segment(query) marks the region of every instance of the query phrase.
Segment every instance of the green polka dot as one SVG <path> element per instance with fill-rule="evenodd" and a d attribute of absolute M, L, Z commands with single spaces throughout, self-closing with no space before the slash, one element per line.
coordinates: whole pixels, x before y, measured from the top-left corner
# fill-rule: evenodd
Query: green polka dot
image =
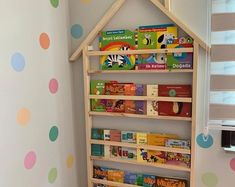
<path fill-rule="evenodd" d="M 218 177 L 213 173 L 207 172 L 209 173 L 204 173 L 202 176 L 202 180 L 203 184 L 207 186 L 208 187 L 216 187 L 216 186 L 218 183 Z"/>
<path fill-rule="evenodd" d="M 49 139 L 53 142 L 57 140 L 59 132 L 58 127 L 54 126 L 50 129 L 49 135 Z"/>
<path fill-rule="evenodd" d="M 53 183 L 54 183 L 57 178 L 57 169 L 55 168 L 53 168 L 49 171 L 48 176 L 48 182 L 52 184 Z"/>
<path fill-rule="evenodd" d="M 57 8 L 59 5 L 59 0 L 50 0 L 51 4 L 54 8 Z"/>

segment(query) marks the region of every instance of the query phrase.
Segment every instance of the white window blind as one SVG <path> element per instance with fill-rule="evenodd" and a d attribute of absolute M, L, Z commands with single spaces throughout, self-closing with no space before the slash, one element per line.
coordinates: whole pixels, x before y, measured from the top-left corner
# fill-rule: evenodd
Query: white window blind
<path fill-rule="evenodd" d="M 212 5 L 211 16 L 211 49 L 209 78 L 210 82 L 209 97 L 209 110 L 208 114 L 209 116 L 207 125 L 208 129 L 231 130 L 235 130 L 235 0 L 212 0 L 211 5 Z"/>

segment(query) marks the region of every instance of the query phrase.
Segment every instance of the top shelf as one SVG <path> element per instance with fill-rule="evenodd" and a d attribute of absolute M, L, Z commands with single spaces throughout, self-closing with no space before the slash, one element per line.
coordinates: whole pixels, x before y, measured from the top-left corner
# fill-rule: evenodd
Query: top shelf
<path fill-rule="evenodd" d="M 89 56 L 95 56 L 112 55 L 114 54 L 119 55 L 130 55 L 147 54 L 153 54 L 157 53 L 161 54 L 170 53 L 178 53 L 189 52 L 187 53 L 193 52 L 193 48 L 171 48 L 167 49 L 150 49 L 136 50 L 118 51 L 88 51 L 87 54 Z"/>

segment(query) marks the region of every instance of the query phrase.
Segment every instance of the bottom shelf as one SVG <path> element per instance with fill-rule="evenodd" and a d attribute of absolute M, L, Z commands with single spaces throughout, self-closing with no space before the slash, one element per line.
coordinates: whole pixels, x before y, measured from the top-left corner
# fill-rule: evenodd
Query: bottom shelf
<path fill-rule="evenodd" d="M 118 187 L 140 187 L 140 186 L 128 184 L 121 183 L 109 181 L 100 179 L 91 178 L 91 182 L 95 184 L 100 184 L 113 186 Z"/>
<path fill-rule="evenodd" d="M 95 156 L 91 156 L 91 158 L 92 160 L 105 161 L 113 162 L 124 163 L 138 165 L 148 166 L 153 167 L 165 169 L 172 170 L 181 171 L 190 172 L 191 170 L 191 169 L 186 167 L 174 165 L 167 164 L 151 163 L 146 163 L 138 162 L 134 160 L 128 160 L 112 158 L 99 157 Z"/>

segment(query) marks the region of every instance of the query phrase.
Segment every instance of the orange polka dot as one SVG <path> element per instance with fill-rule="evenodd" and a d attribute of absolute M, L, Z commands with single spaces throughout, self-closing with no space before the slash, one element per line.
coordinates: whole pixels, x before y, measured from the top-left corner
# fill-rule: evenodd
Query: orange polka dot
<path fill-rule="evenodd" d="M 23 108 L 21 109 L 20 109 L 17 115 L 17 121 L 21 126 L 25 126 L 29 123 L 30 119 L 30 111 L 28 109 L 24 108 Z"/>
<path fill-rule="evenodd" d="M 39 40 L 40 44 L 43 49 L 48 49 L 50 45 L 50 39 L 47 33 L 42 33 L 40 36 Z"/>

